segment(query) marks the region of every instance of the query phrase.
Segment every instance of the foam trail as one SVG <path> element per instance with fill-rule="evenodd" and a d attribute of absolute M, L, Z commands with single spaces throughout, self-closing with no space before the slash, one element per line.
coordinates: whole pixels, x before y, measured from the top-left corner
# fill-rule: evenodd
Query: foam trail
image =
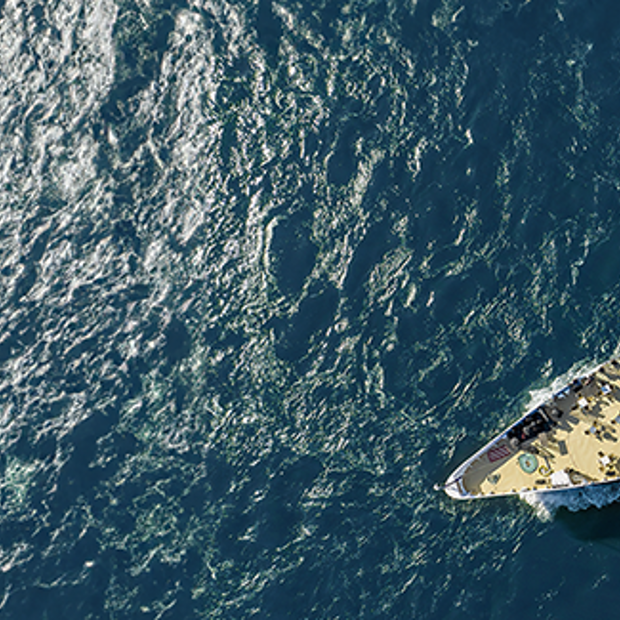
<path fill-rule="evenodd" d="M 533 507 L 537 516 L 544 521 L 551 520 L 559 508 L 564 507 L 573 512 L 584 510 L 593 506 L 599 508 L 611 504 L 620 499 L 620 482 L 580 488 L 561 490 L 550 492 L 538 492 L 534 491 L 520 493 L 520 498 Z"/>
<path fill-rule="evenodd" d="M 578 362 L 574 364 L 565 372 L 554 379 L 551 384 L 542 388 L 529 391 L 530 399 L 525 408 L 529 412 L 547 401 L 555 394 L 562 389 L 577 377 L 583 377 L 591 374 L 597 370 L 602 364 L 602 362 L 589 360 Z"/>

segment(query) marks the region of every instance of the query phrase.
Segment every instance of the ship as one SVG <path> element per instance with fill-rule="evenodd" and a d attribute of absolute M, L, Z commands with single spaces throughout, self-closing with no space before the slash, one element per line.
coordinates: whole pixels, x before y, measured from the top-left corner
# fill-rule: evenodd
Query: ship
<path fill-rule="evenodd" d="M 620 361 L 612 359 L 585 375 L 572 379 L 567 385 L 530 411 L 490 441 L 455 469 L 440 488 L 452 498 L 462 500 L 527 494 L 531 492 L 545 494 L 598 485 L 606 485 L 620 481 Z"/>

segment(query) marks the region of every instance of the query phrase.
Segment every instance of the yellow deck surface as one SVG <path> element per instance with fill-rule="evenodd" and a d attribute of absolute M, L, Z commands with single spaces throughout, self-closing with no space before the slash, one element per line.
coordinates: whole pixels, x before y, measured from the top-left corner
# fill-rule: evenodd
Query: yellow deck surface
<path fill-rule="evenodd" d="M 487 448 L 464 472 L 462 483 L 468 494 L 475 496 L 503 495 L 524 491 L 549 489 L 612 481 L 620 477 L 620 367 L 610 362 L 599 368 L 592 376 L 593 380 L 578 394 L 571 393 L 559 423 L 550 431 L 517 448 L 504 439 Z M 489 451 L 498 449 L 510 455 L 494 462 L 489 456 Z"/>

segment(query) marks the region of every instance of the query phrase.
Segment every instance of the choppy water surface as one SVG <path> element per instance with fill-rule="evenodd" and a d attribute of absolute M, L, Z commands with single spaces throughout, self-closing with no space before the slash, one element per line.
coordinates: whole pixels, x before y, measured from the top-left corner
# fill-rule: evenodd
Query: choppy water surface
<path fill-rule="evenodd" d="M 616 506 L 572 514 L 564 508 L 546 521 L 522 501 L 458 504 L 431 490 L 458 461 L 518 414 L 535 391 L 572 368 L 611 357 L 620 337 L 618 244 L 620 17 L 614 0 L 422 0 L 405 2 L 140 0 L 0 0 L 0 422 L 1 426 L 0 607 L 3 618 L 571 618 L 618 605 Z"/>

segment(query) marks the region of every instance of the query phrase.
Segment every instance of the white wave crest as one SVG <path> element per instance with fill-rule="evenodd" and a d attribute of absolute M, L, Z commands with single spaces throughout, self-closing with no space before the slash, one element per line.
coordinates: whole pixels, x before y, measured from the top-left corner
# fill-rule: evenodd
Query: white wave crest
<path fill-rule="evenodd" d="M 570 368 L 560 375 L 554 378 L 550 384 L 540 388 L 529 390 L 529 400 L 526 406 L 526 410 L 532 410 L 547 401 L 561 389 L 570 383 L 574 378 L 586 376 L 591 374 L 599 368 L 603 362 L 589 359 L 585 359 L 574 363 Z"/>
<path fill-rule="evenodd" d="M 544 521 L 549 521 L 554 517 L 558 509 L 563 507 L 572 512 L 580 511 L 592 507 L 600 508 L 620 500 L 620 482 L 605 484 L 548 492 L 540 492 L 534 491 L 520 493 L 519 497 L 533 508 L 538 518 Z"/>

